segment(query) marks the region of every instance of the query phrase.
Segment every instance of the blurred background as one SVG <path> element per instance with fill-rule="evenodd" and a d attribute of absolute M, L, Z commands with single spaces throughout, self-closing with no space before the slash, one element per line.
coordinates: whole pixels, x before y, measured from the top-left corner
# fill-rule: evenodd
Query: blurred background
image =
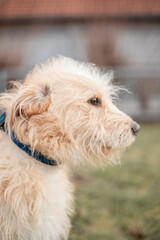
<path fill-rule="evenodd" d="M 120 96 L 121 100 L 118 104 L 120 108 L 141 123 L 141 131 L 135 144 L 127 151 L 122 160 L 122 166 L 100 170 L 90 167 L 78 169 L 74 177 L 74 181 L 76 185 L 76 214 L 72 221 L 73 225 L 70 240 L 99 240 L 103 239 L 112 240 L 132 240 L 136 239 L 153 240 L 160 240 L 160 179 L 159 175 L 160 163 L 160 40 L 160 0 L 154 0 L 58 0 L 0 0 L 0 92 L 7 88 L 10 80 L 23 79 L 29 71 L 37 64 L 44 62 L 52 56 L 63 55 L 82 61 L 88 61 L 96 64 L 104 70 L 113 69 L 114 73 L 114 82 L 127 88 L 131 93 L 121 92 Z"/>

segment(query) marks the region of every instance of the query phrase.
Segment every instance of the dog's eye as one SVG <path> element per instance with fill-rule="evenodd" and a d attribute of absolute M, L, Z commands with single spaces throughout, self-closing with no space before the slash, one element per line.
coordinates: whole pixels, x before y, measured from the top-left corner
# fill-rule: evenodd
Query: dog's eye
<path fill-rule="evenodd" d="M 88 104 L 89 103 L 96 106 L 101 106 L 101 100 L 98 98 L 92 98 L 88 100 Z"/>

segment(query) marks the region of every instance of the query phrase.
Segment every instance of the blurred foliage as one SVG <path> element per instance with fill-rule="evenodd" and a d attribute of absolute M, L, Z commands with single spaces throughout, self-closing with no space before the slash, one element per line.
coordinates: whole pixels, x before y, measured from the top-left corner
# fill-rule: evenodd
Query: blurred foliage
<path fill-rule="evenodd" d="M 122 158 L 122 166 L 108 167 L 104 170 L 91 167 L 85 167 L 78 169 L 75 175 L 76 195 L 76 213 L 72 220 L 73 227 L 70 236 L 69 240 L 160 240 L 160 156 L 160 125 L 146 125 L 141 127 L 140 133 L 132 147 L 128 149 Z"/>

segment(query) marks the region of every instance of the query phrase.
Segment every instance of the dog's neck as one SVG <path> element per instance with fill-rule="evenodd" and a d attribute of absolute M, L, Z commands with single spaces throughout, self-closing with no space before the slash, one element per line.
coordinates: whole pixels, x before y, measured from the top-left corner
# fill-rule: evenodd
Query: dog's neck
<path fill-rule="evenodd" d="M 33 151 L 29 145 L 26 145 L 19 141 L 19 139 L 18 139 L 13 131 L 11 131 L 11 138 L 12 140 L 19 148 L 25 152 L 30 156 L 36 159 L 44 164 L 53 166 L 57 166 L 57 162 L 55 160 L 51 159 L 46 156 L 45 156 L 39 152 L 35 150 Z M 5 126 L 6 113 L 3 113 L 0 117 L 0 129 L 3 131 L 7 132 Z"/>

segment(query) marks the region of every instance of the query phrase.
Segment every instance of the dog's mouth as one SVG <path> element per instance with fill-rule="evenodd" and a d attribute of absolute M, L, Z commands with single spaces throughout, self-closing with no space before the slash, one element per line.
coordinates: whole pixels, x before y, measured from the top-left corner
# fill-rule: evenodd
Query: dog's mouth
<path fill-rule="evenodd" d="M 118 144 L 115 144 L 113 141 L 113 144 L 107 144 L 101 148 L 106 151 L 104 152 L 109 151 L 123 151 L 127 148 L 134 142 L 135 138 L 136 137 L 131 137 L 133 138 L 129 139 L 129 141 L 122 142 Z"/>
<path fill-rule="evenodd" d="M 109 151 L 121 151 L 125 150 L 128 146 L 124 146 L 120 147 L 122 146 L 117 147 L 111 146 L 105 146 L 104 145 L 103 150 L 105 150 L 105 153 L 107 151 L 111 152 Z"/>

